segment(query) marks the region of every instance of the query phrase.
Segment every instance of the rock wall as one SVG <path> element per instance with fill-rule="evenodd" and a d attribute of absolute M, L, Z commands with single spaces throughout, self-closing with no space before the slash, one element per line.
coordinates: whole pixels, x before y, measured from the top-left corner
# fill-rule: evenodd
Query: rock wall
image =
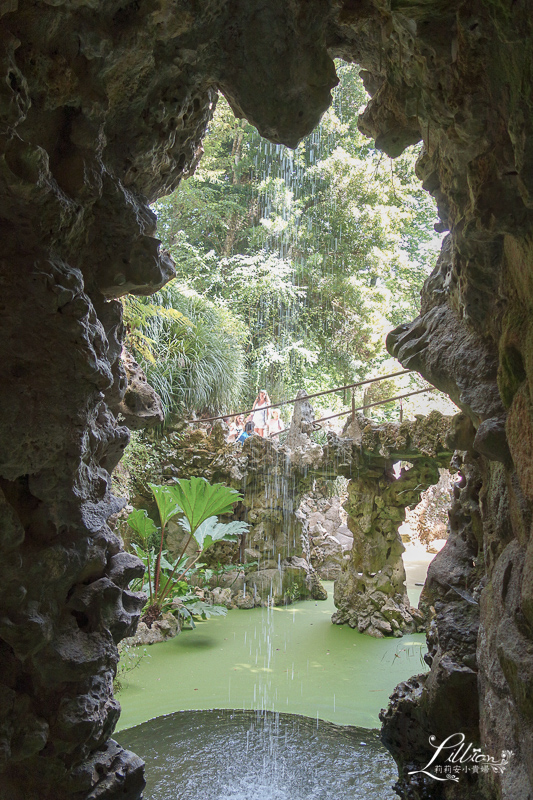
<path fill-rule="evenodd" d="M 532 22 L 530 3 L 440 4 L 416 8 L 407 3 L 390 14 L 387 53 L 381 56 L 381 69 L 370 68 L 367 83 L 376 91 L 361 123 L 392 154 L 417 133 L 425 141 L 416 172 L 437 201 L 442 230 L 449 230 L 438 264 L 423 289 L 420 317 L 390 333 L 388 347 L 404 366 L 413 368 L 453 398 L 473 424 L 469 437 L 465 425 L 462 446 L 479 477 L 468 476 L 459 501 L 463 510 L 452 509 L 451 528 L 459 527 L 440 555 L 428 590 L 431 595 L 442 576 L 430 642 L 431 668 L 423 689 L 418 679 L 411 687 L 401 687 L 392 701 L 396 722 L 385 721 L 384 738 L 403 770 L 398 792 L 405 798 L 441 797 L 528 798 L 533 793 L 532 722 L 527 698 L 533 672 L 531 598 L 528 556 L 531 550 L 531 328 L 532 116 L 528 98 L 531 90 Z M 406 776 L 405 763 L 414 761 L 430 731 L 439 738 L 462 729 L 476 745 L 498 758 L 503 750 L 514 750 L 511 765 L 501 775 L 489 770 L 456 785 Z M 476 602 L 461 599 L 461 592 Z"/>
<path fill-rule="evenodd" d="M 478 785 L 475 774 L 462 773 L 458 788 L 438 786 L 433 778 L 423 774 L 410 777 L 408 772 L 421 770 L 431 759 L 435 751 L 430 745 L 430 736 L 435 736 L 438 742 L 459 731 L 465 734 L 467 740 L 479 743 L 480 690 L 478 686 L 478 664 L 476 649 L 480 618 L 480 597 L 486 581 L 483 559 L 483 543 L 479 499 L 481 480 L 479 457 L 457 457 L 455 467 L 460 470 L 460 480 L 454 484 L 454 496 L 449 516 L 449 535 L 447 544 L 431 562 L 419 605 L 429 615 L 428 650 L 425 659 L 431 668 L 429 673 L 418 675 L 397 687 L 391 698 L 391 706 L 381 714 L 383 741 L 395 755 L 400 769 L 400 776 L 397 787 L 400 796 L 417 798 L 430 797 L 485 797 Z"/>
<path fill-rule="evenodd" d="M 439 468 L 439 482 L 422 493 L 420 501 L 417 506 L 410 508 L 406 511 L 406 527 L 401 530 L 402 541 L 412 540 L 420 543 L 431 553 L 436 553 L 437 551 L 432 543 L 436 540 L 446 540 L 448 535 L 448 516 L 454 481 L 449 470 L 444 468 Z"/>
<path fill-rule="evenodd" d="M 451 230 L 438 266 L 426 285 L 420 317 L 391 334 L 390 350 L 450 395 L 471 419 L 475 438 L 470 449 L 480 468 L 479 534 L 483 539 L 485 585 L 481 595 L 477 658 L 481 744 L 499 752 L 516 736 L 515 767 L 504 775 L 478 779 L 483 798 L 515 799 L 530 796 L 533 783 L 533 726 L 530 706 L 533 632 L 531 506 L 533 501 L 532 314 L 533 115 L 531 109 L 533 15 L 530 2 L 339 0 L 205 0 L 145 0 L 7 0 L 0 5 L 0 162 L 2 242 L 0 273 L 2 294 L 0 464 L 3 558 L 1 573 L 2 722 L 3 795 L 7 798 L 139 798 L 143 782 L 141 762 L 108 739 L 119 711 L 110 691 L 118 640 L 134 627 L 141 599 L 128 593 L 127 584 L 140 565 L 123 555 L 105 520 L 118 509 L 109 491 L 109 474 L 120 457 L 129 435 L 112 414 L 124 396 L 125 376 L 121 361 L 121 294 L 152 292 L 172 276 L 172 264 L 159 247 L 148 202 L 172 190 L 196 164 L 217 89 L 270 140 L 294 145 L 319 120 L 335 80 L 333 55 L 360 63 L 371 100 L 359 124 L 392 157 L 412 142 L 425 142 L 416 172 L 438 202 L 442 230 Z M 392 748 L 400 762 L 414 745 L 408 737 Z M 422 797 L 415 785 L 403 788 L 404 796 Z M 454 794 L 454 786 L 427 791 Z"/>
<path fill-rule="evenodd" d="M 346 492 L 340 487 L 340 495 L 331 494 L 331 489 L 327 482 L 316 479 L 312 490 L 304 495 L 301 502 L 297 513 L 302 515 L 304 528 L 308 541 L 310 562 L 320 577 L 326 580 L 336 580 L 340 575 L 343 562 L 350 558 L 350 551 L 353 545 L 353 535 L 347 525 L 347 515 L 344 505 L 347 498 Z"/>
<path fill-rule="evenodd" d="M 3 557 L 0 573 L 1 702 L 0 739 L 1 796 L 7 800 L 140 797 L 144 781 L 141 761 L 109 740 L 120 710 L 111 693 L 119 640 L 134 630 L 143 600 L 127 591 L 128 581 L 142 569 L 136 559 L 126 555 L 105 521 L 120 508 L 110 492 L 110 476 L 128 440 L 128 430 L 115 420 L 126 389 L 126 373 L 121 361 L 122 309 L 119 297 L 129 292 L 149 294 L 173 277 L 173 265 L 155 237 L 156 220 L 147 203 L 169 192 L 193 170 L 201 154 L 201 141 L 216 101 L 215 86 L 223 89 L 236 112 L 245 114 L 274 140 L 295 143 L 313 127 L 328 104 L 336 73 L 325 48 L 322 0 L 304 4 L 208 1 L 201 4 L 184 1 L 11 0 L 0 4 L 0 85 L 1 349 L 0 477 Z"/>

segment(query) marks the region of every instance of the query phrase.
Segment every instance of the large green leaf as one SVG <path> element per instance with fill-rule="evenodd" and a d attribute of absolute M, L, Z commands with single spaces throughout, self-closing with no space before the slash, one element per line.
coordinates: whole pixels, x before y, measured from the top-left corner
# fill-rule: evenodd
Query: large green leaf
<path fill-rule="evenodd" d="M 224 606 L 218 605 L 213 605 L 199 600 L 195 602 L 187 602 L 185 606 L 186 610 L 193 616 L 199 617 L 205 620 L 215 616 L 226 616 L 227 610 Z"/>
<path fill-rule="evenodd" d="M 165 570 L 172 571 L 175 567 L 177 562 L 171 562 L 165 557 L 168 555 L 168 551 L 163 551 L 161 556 L 160 565 L 161 563 L 161 568 L 164 572 Z M 181 566 L 185 566 L 188 559 L 186 555 L 180 561 L 177 568 L 178 570 Z"/>
<path fill-rule="evenodd" d="M 158 485 L 148 484 L 153 494 L 157 504 L 160 515 L 162 526 L 166 526 L 167 522 L 181 510 L 173 494 L 173 487 Z"/>
<path fill-rule="evenodd" d="M 172 492 L 172 496 L 185 515 L 193 534 L 203 522 L 209 518 L 217 515 L 231 512 L 234 504 L 242 497 L 239 492 L 222 484 L 210 484 L 203 478 L 194 477 L 190 479 L 181 479 L 175 485 L 167 488 Z"/>
<path fill-rule="evenodd" d="M 144 542 L 148 542 L 150 535 L 159 530 L 153 521 L 148 515 L 146 509 L 136 509 L 130 513 L 127 519 L 129 526 L 141 537 Z"/>
<path fill-rule="evenodd" d="M 205 551 L 217 541 L 237 541 L 238 536 L 246 532 L 249 528 L 248 523 L 240 521 L 233 521 L 226 523 L 219 523 L 216 516 L 212 516 L 202 522 L 193 534 L 193 536 L 199 546 L 200 550 Z M 188 520 L 183 520 L 181 523 L 185 530 L 190 531 Z"/>

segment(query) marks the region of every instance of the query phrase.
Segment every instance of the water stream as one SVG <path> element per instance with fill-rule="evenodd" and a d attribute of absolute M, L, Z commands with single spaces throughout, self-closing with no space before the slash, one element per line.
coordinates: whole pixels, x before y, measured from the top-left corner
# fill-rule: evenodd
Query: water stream
<path fill-rule="evenodd" d="M 325 582 L 328 592 L 328 601 L 300 601 L 285 607 L 229 611 L 227 617 L 209 620 L 167 642 L 146 648 L 147 656 L 136 669 L 126 676 L 123 691 L 119 694 L 122 710 L 119 728 L 130 728 L 151 718 L 181 710 L 224 708 L 286 712 L 346 725 L 379 728 L 379 710 L 388 705 L 388 696 L 399 682 L 427 669 L 421 657 L 426 648 L 424 634 L 411 635 L 398 639 L 376 639 L 343 626 L 331 625 L 333 583 Z"/>

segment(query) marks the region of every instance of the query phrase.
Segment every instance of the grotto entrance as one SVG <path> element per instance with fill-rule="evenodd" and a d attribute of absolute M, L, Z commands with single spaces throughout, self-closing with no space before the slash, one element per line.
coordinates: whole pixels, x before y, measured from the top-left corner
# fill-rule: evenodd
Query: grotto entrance
<path fill-rule="evenodd" d="M 121 308 L 116 298 L 129 291 L 148 294 L 172 277 L 172 264 L 159 249 L 148 201 L 168 193 L 195 165 L 217 86 L 270 140 L 293 145 L 313 127 L 328 104 L 335 77 L 332 55 L 362 64 L 372 98 L 359 123 L 390 156 L 421 138 L 425 143 L 417 174 L 438 200 L 442 228 L 451 230 L 437 269 L 427 282 L 419 318 L 395 330 L 390 350 L 454 399 L 473 422 L 464 479 L 456 505 L 457 542 L 447 551 L 448 575 L 455 575 L 468 599 L 441 583 L 431 676 L 423 690 L 416 682 L 395 697 L 385 736 L 402 770 L 399 789 L 406 796 L 436 795 L 435 785 L 415 786 L 407 773 L 427 762 L 429 734 L 444 736 L 462 728 L 496 756 L 504 748 L 515 752 L 512 770 L 472 777 L 470 796 L 508 800 L 530 796 L 533 779 L 531 704 L 533 591 L 530 524 L 532 499 L 531 325 L 532 117 L 527 92 L 531 82 L 532 20 L 529 3 L 438 2 L 393 4 L 378 2 L 277 2 L 136 3 L 66 3 L 5 3 L 1 4 L 2 224 L 2 422 L 1 426 L 2 592 L 2 796 L 11 800 L 141 797 L 143 763 L 110 739 L 119 711 L 111 693 L 117 642 L 135 628 L 142 600 L 126 589 L 140 564 L 125 555 L 106 521 L 118 509 L 109 491 L 109 479 L 129 436 L 113 415 L 126 389 L 121 352 Z M 480 637 L 465 609 L 475 609 L 479 594 Z M 457 787 L 450 785 L 438 793 L 451 798 Z"/>

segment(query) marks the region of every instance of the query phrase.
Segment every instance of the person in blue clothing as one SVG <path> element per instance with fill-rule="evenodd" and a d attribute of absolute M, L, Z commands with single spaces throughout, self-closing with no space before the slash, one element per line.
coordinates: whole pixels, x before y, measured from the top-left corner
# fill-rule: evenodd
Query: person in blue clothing
<path fill-rule="evenodd" d="M 236 439 L 236 441 L 242 444 L 250 435 L 245 428 L 244 417 L 242 416 L 238 418 L 239 422 L 238 423 L 240 431 Z"/>

